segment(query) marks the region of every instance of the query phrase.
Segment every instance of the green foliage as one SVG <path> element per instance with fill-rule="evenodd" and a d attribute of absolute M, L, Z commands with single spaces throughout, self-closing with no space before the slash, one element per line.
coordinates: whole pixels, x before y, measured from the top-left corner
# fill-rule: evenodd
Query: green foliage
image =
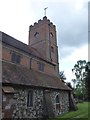
<path fill-rule="evenodd" d="M 72 79 L 73 84 L 73 88 L 75 88 L 76 80 L 77 79 Z"/>
<path fill-rule="evenodd" d="M 88 113 L 88 102 L 84 102 L 82 103 L 77 104 L 78 110 L 76 111 L 69 112 L 59 116 L 57 118 L 53 119 L 48 119 L 51 120 L 85 120 L 83 119 L 88 120 L 88 116 L 89 118 Z"/>
<path fill-rule="evenodd" d="M 88 118 L 88 113 L 87 115 L 88 111 L 88 103 L 86 102 L 82 102 L 84 103 L 80 103 L 77 105 L 78 109 L 77 111 L 73 111 L 69 113 L 65 113 L 67 114 L 61 116 L 61 118 L 76 118 L 74 117 L 78 118 L 80 115 L 80 119 L 83 115 L 87 114 L 86 118 Z"/>
<path fill-rule="evenodd" d="M 88 101 L 90 101 L 90 88 L 89 84 L 90 78 L 90 62 L 87 62 L 85 70 L 85 79 L 84 77 L 85 81 L 85 86 L 87 89 L 86 90 Z"/>
<path fill-rule="evenodd" d="M 71 83 L 70 82 L 66 82 L 66 84 L 69 88 L 73 89 Z"/>
<path fill-rule="evenodd" d="M 64 81 L 65 79 L 66 81 L 66 78 L 64 72 L 65 71 L 60 71 L 59 74 L 60 79 Z"/>
<path fill-rule="evenodd" d="M 76 82 L 75 93 L 78 97 L 79 98 L 85 99 L 86 93 L 86 88 L 85 83 L 86 85 L 85 80 L 85 75 L 86 61 L 84 60 L 79 60 L 79 62 L 78 60 L 76 64 L 75 64 L 73 69 L 72 70 L 74 73 L 76 77 L 76 81 L 74 82 Z"/>

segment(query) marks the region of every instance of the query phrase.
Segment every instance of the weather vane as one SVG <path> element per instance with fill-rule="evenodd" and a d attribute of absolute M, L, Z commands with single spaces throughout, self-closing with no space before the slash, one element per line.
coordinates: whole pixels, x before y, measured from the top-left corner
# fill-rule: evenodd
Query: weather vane
<path fill-rule="evenodd" d="M 49 7 L 45 7 L 47 8 L 44 8 L 44 14 L 46 17 L 46 9 Z"/>

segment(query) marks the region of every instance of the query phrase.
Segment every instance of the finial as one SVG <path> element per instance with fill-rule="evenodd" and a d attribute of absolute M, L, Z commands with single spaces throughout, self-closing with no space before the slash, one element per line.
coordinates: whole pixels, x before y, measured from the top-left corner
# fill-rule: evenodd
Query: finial
<path fill-rule="evenodd" d="M 49 7 L 45 7 L 47 8 L 44 8 L 44 14 L 46 17 L 46 9 Z"/>

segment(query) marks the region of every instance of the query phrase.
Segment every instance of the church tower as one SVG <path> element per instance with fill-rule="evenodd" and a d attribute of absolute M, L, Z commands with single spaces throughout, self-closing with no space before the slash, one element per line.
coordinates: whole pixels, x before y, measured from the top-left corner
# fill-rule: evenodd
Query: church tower
<path fill-rule="evenodd" d="M 44 19 L 42 21 L 41 19 L 37 21 L 39 22 L 37 24 L 36 21 L 32 27 L 32 24 L 29 28 L 29 46 L 30 46 L 37 50 L 37 52 L 39 52 L 41 56 L 39 56 L 46 60 L 56 65 L 57 67 L 57 72 L 59 68 L 58 61 L 58 49 L 57 44 L 56 33 L 56 29 L 55 24 L 54 26 L 52 22 L 50 22 L 49 18 L 48 20 L 46 16 L 42 18 Z"/>

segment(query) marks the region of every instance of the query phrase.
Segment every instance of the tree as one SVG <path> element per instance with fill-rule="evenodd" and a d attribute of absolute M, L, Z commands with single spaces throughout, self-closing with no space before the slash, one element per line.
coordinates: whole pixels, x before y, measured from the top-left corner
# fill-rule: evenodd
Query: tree
<path fill-rule="evenodd" d="M 83 100 L 85 95 L 86 95 L 86 90 L 85 81 L 84 77 L 85 79 L 85 73 L 86 61 L 84 60 L 79 60 L 79 62 L 78 60 L 76 64 L 75 64 L 73 69 L 72 70 L 74 73 L 76 77 L 76 86 L 75 91 L 77 95 L 82 97 Z"/>
<path fill-rule="evenodd" d="M 65 83 L 68 84 L 66 85 L 72 89 L 73 89 L 73 88 L 70 82 Z"/>
<path fill-rule="evenodd" d="M 89 86 L 90 76 L 90 62 L 87 62 L 85 69 L 85 84 L 86 88 L 87 96 L 88 101 L 90 101 L 90 90 Z"/>
<path fill-rule="evenodd" d="M 72 79 L 71 81 L 73 82 L 73 87 L 75 90 L 76 79 Z"/>
<path fill-rule="evenodd" d="M 64 82 L 65 79 L 66 81 L 66 78 L 64 72 L 65 71 L 60 71 L 59 74 L 60 79 Z"/>

